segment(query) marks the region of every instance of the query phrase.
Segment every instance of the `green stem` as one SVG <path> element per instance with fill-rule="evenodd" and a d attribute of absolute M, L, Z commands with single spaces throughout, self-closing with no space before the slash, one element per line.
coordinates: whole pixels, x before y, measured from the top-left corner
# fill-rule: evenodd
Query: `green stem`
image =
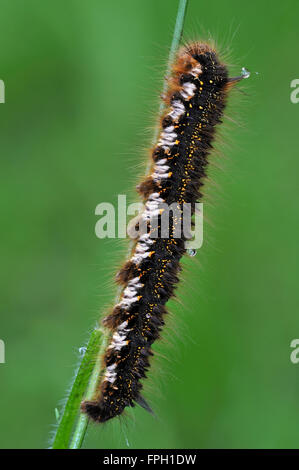
<path fill-rule="evenodd" d="M 85 436 L 89 421 L 86 415 L 80 413 L 78 417 L 81 402 L 85 391 L 84 399 L 91 400 L 101 379 L 102 369 L 102 363 L 101 359 L 108 343 L 110 335 L 109 331 L 104 331 L 97 329 L 92 333 L 83 358 L 74 381 L 61 419 L 57 429 L 52 448 L 59 449 L 69 448 L 73 449 L 77 449 L 81 447 Z M 188 0 L 179 0 L 178 8 L 175 27 L 169 55 L 166 77 L 168 77 L 171 71 L 171 66 L 182 35 Z M 163 88 L 163 93 L 165 93 L 168 85 L 166 78 Z M 164 107 L 164 103 L 162 102 L 159 109 L 160 115 L 163 111 Z M 93 359 L 97 357 L 95 365 Z M 156 141 L 157 134 L 154 140 Z"/>
<path fill-rule="evenodd" d="M 180 0 L 179 2 L 178 9 L 175 26 L 171 45 L 168 60 L 167 66 L 166 77 L 170 76 L 171 71 L 171 67 L 182 36 L 185 18 L 188 4 L 188 0 Z M 166 79 L 163 86 L 163 92 L 165 93 L 167 90 L 168 84 Z M 160 113 L 162 113 L 164 107 L 164 103 L 162 101 L 160 108 Z"/>
<path fill-rule="evenodd" d="M 95 365 L 91 375 L 90 382 L 89 382 L 85 397 L 85 400 L 91 400 L 96 392 L 98 384 L 101 378 L 102 368 L 102 358 L 107 346 L 108 341 L 110 336 L 110 331 L 105 331 L 102 336 L 102 342 L 100 346 Z M 87 429 L 88 423 L 88 419 L 86 415 L 81 413 L 75 428 L 70 445 L 70 449 L 76 449 L 81 447 Z"/>
<path fill-rule="evenodd" d="M 99 346 L 102 335 L 102 330 L 97 329 L 92 332 L 84 355 L 75 377 L 70 393 L 57 429 L 52 448 L 59 449 L 63 449 L 68 448 L 73 428 L 74 422 L 78 415 L 78 411 L 91 374 L 93 370 L 94 358 L 98 356 Z"/>
<path fill-rule="evenodd" d="M 167 80 L 171 73 L 171 69 L 175 56 L 177 50 L 182 36 L 185 18 L 188 4 L 188 0 L 179 0 L 179 2 L 174 31 L 171 45 L 168 58 L 166 74 L 166 78 L 163 85 L 163 96 L 166 92 L 168 87 L 168 80 Z M 161 116 L 163 112 L 165 106 L 164 101 L 161 101 L 159 112 L 159 116 Z M 157 127 L 153 137 L 153 145 L 155 144 L 158 136 L 159 129 Z"/>

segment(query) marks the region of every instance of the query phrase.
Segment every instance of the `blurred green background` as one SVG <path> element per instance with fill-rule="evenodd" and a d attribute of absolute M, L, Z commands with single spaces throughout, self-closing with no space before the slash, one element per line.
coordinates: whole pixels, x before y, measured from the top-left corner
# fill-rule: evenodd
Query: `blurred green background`
<path fill-rule="evenodd" d="M 78 349 L 84 345 L 99 316 L 113 301 L 115 290 L 112 280 L 116 268 L 123 260 L 126 244 L 117 240 L 98 240 L 94 234 L 96 205 L 104 201 L 116 203 L 118 194 L 134 194 L 137 173 L 142 175 L 147 147 L 150 143 L 177 7 L 175 0 L 81 1 L 0 0 L 0 77 L 6 84 L 6 103 L 0 105 L 1 139 L 1 307 L 0 336 L 6 343 L 6 364 L 0 364 L 0 447 L 48 447 L 50 434 L 55 428 L 55 409 L 65 396 L 79 358 Z M 299 196 L 298 122 L 299 106 L 290 102 L 290 81 L 299 77 L 297 54 L 299 5 L 297 1 L 273 2 L 232 0 L 209 2 L 190 0 L 186 21 L 185 39 L 213 36 L 222 48 L 231 47 L 232 72 L 239 74 L 242 65 L 254 72 L 249 80 L 240 86 L 247 95 L 235 92 L 229 115 L 243 125 L 237 126 L 227 121 L 224 135 L 225 157 L 216 159 L 223 169 L 212 168 L 206 188 L 204 243 L 196 257 L 184 260 L 184 275 L 178 294 L 181 304 L 175 301 L 169 303 L 168 327 L 157 349 L 161 357 L 154 360 L 145 393 L 156 413 L 156 418 L 139 408 L 129 411 L 126 419 L 90 427 L 84 446 L 102 448 L 240 448 L 297 447 L 299 440 L 299 366 L 290 362 L 290 341 L 299 336 L 298 242 L 299 228 L 298 212 Z"/>

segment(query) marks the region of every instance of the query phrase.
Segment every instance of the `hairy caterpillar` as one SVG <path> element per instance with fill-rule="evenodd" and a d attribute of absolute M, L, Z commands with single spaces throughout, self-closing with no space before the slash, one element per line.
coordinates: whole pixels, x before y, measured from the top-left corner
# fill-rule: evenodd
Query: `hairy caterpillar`
<path fill-rule="evenodd" d="M 98 422 L 104 422 L 122 413 L 125 407 L 132 406 L 137 403 L 149 410 L 151 410 L 141 395 L 142 384 L 140 380 L 145 377 L 152 351 L 151 346 L 158 337 L 164 323 L 163 317 L 166 312 L 165 304 L 173 294 L 180 269 L 180 260 L 185 252 L 186 236 L 174 237 L 174 228 L 179 223 L 170 213 L 170 232 L 168 238 L 154 237 L 152 231 L 160 229 L 152 225 L 152 218 L 160 214 L 161 203 L 176 204 L 180 209 L 185 202 L 190 203 L 193 211 L 195 202 L 202 197 L 201 191 L 214 135 L 216 125 L 220 123 L 229 90 L 233 84 L 246 76 L 246 70 L 241 77 L 229 78 L 227 68 L 220 62 L 214 49 L 210 45 L 195 42 L 181 48 L 178 53 L 168 83 L 168 90 L 165 96 L 166 109 L 161 119 L 161 127 L 158 141 L 152 152 L 153 163 L 151 173 L 138 187 L 139 193 L 144 197 L 145 207 L 142 217 L 147 223 L 147 231 L 139 236 L 132 252 L 131 257 L 117 275 L 117 280 L 124 286 L 120 301 L 103 321 L 104 325 L 111 330 L 111 338 L 104 356 L 104 374 L 98 387 L 97 393 L 93 400 L 83 402 L 81 408 L 89 417 Z"/>

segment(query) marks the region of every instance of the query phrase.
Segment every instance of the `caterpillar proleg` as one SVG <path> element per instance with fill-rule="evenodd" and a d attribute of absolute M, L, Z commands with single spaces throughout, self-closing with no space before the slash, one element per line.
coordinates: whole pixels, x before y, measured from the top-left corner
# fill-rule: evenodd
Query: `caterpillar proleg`
<path fill-rule="evenodd" d="M 142 385 L 141 380 L 146 377 L 154 341 L 159 338 L 164 322 L 163 318 L 166 312 L 165 304 L 173 294 L 180 270 L 180 260 L 186 251 L 185 247 L 186 235 L 173 236 L 178 220 L 170 214 L 170 227 L 169 236 L 164 238 L 159 235 L 159 227 L 153 225 L 152 220 L 160 214 L 161 204 L 176 204 L 180 211 L 184 203 L 190 203 L 193 211 L 195 203 L 202 198 L 201 188 L 203 184 L 216 126 L 220 124 L 230 88 L 242 78 L 247 78 L 247 70 L 239 77 L 229 78 L 226 66 L 219 61 L 216 51 L 211 46 L 196 41 L 181 48 L 177 54 L 168 83 L 168 90 L 164 97 L 166 108 L 161 120 L 158 140 L 152 151 L 153 166 L 150 173 L 137 188 L 144 200 L 145 206 L 142 217 L 146 224 L 147 231 L 139 235 L 129 259 L 117 275 L 117 280 L 123 287 L 120 301 L 103 321 L 105 327 L 111 329 L 111 337 L 103 359 L 104 372 L 95 397 L 91 400 L 82 402 L 81 409 L 96 422 L 104 422 L 122 413 L 124 409 L 137 403 L 150 410 L 141 393 Z M 154 238 L 153 231 L 157 232 Z"/>

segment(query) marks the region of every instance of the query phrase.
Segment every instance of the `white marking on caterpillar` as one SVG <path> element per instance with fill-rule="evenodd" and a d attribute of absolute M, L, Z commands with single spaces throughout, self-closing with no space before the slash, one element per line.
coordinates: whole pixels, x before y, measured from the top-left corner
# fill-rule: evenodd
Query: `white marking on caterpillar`
<path fill-rule="evenodd" d="M 196 88 L 196 85 L 191 82 L 186 82 L 185 84 L 184 82 L 183 88 L 180 94 L 184 99 L 189 100 L 194 96 Z"/>
<path fill-rule="evenodd" d="M 128 324 L 128 321 L 126 320 L 118 326 L 118 330 L 124 330 Z M 127 331 L 129 331 L 128 329 Z"/>
<path fill-rule="evenodd" d="M 145 220 L 149 220 L 160 212 L 156 213 L 159 209 L 159 204 L 166 202 L 160 197 L 159 193 L 152 193 L 149 198 L 145 206 L 145 210 L 142 215 L 143 219 Z M 151 176 L 154 178 L 155 173 Z M 144 241 L 140 239 L 141 243 L 142 242 Z M 161 177 L 161 175 L 158 176 Z"/>
<path fill-rule="evenodd" d="M 172 119 L 176 121 L 184 114 L 186 110 L 184 104 L 179 100 L 173 100 L 171 104 L 172 104 L 172 109 L 168 114 Z"/>
<path fill-rule="evenodd" d="M 125 345 L 127 345 L 128 341 L 126 340 L 127 334 L 127 333 L 131 330 L 126 328 L 128 324 L 128 321 L 126 320 L 119 325 L 113 335 L 111 344 L 109 345 L 108 349 L 112 349 L 119 350 Z M 105 380 L 113 384 L 116 379 L 118 373 L 114 372 L 114 371 L 118 364 L 114 363 L 112 365 L 108 366 L 107 366 L 103 380 Z"/>
<path fill-rule="evenodd" d="M 157 165 L 165 164 L 167 162 L 167 158 L 162 158 L 164 159 L 160 159 L 160 160 L 156 162 L 156 166 Z"/>
<path fill-rule="evenodd" d="M 149 256 L 149 252 L 147 252 L 143 254 L 137 254 L 133 256 L 131 260 L 137 265 L 139 265 L 142 260 L 143 259 Z"/>
<path fill-rule="evenodd" d="M 128 286 L 125 288 L 123 293 L 123 297 L 121 301 L 118 305 L 121 307 L 129 308 L 131 304 L 137 301 L 138 301 L 138 289 L 142 288 L 145 285 L 137 281 L 139 281 L 139 277 L 136 277 L 128 282 Z M 118 329 L 124 328 L 126 322 L 123 323 L 123 324 L 118 327 Z M 142 253 L 139 255 L 142 256 Z"/>
<path fill-rule="evenodd" d="M 145 234 L 140 237 L 140 241 L 141 241 L 150 245 L 151 244 L 155 242 L 150 238 L 150 234 L 146 233 L 148 234 Z"/>
<path fill-rule="evenodd" d="M 198 74 L 199 76 L 202 72 L 202 69 L 199 63 L 198 65 L 197 65 L 192 69 L 191 73 L 194 77 L 198 77 Z"/>
<path fill-rule="evenodd" d="M 157 146 L 163 146 L 161 147 L 165 150 L 169 150 L 169 147 L 173 146 L 177 137 L 177 135 L 174 131 L 174 126 L 172 125 L 167 127 L 161 132 L 160 138 L 158 142 Z"/>
<path fill-rule="evenodd" d="M 159 174 L 164 173 L 169 170 L 170 167 L 167 165 L 157 165 L 155 169 L 155 173 L 156 172 Z"/>
<path fill-rule="evenodd" d="M 109 349 L 114 349 L 119 351 L 122 347 L 128 344 L 128 343 L 127 339 L 126 341 L 127 333 L 131 330 L 126 328 L 126 327 L 128 323 L 129 322 L 125 321 L 120 325 L 118 327 L 112 337 L 112 341 L 108 348 Z"/>
<path fill-rule="evenodd" d="M 132 305 L 130 304 L 134 303 L 138 301 L 138 296 L 130 298 L 125 298 L 118 304 L 117 305 L 126 309 L 127 309 Z"/>
<path fill-rule="evenodd" d="M 169 166 L 164 164 L 164 162 L 162 163 L 158 161 L 155 166 L 154 168 L 154 172 L 152 176 L 154 180 L 154 181 L 158 181 L 162 179 L 163 178 L 168 178 L 169 174 L 168 170 L 169 170 L 170 167 Z M 175 144 L 175 141 L 168 144 L 171 145 L 171 146 Z M 163 161 L 167 159 L 162 159 Z M 175 134 L 174 134 L 175 136 L 177 135 Z"/>
<path fill-rule="evenodd" d="M 124 296 L 130 298 L 134 297 L 136 294 L 136 290 L 132 288 L 128 287 L 124 290 Z"/>
<path fill-rule="evenodd" d="M 161 180 L 161 179 L 168 178 L 169 176 L 169 174 L 167 173 L 160 174 L 155 172 L 153 175 L 153 179 L 157 182 Z"/>
<path fill-rule="evenodd" d="M 162 132 L 160 136 L 160 140 L 158 142 L 157 146 L 161 146 L 164 150 L 169 151 L 171 146 L 172 147 L 175 143 L 175 141 L 177 137 L 177 134 L 173 132 Z"/>
<path fill-rule="evenodd" d="M 165 128 L 164 127 L 164 132 L 171 133 L 174 131 L 174 126 L 172 125 L 173 126 L 169 126 Z"/>
<path fill-rule="evenodd" d="M 116 368 L 117 364 L 115 363 L 106 368 L 106 371 L 103 380 L 105 380 L 111 383 L 114 383 L 115 379 L 116 381 L 117 373 L 113 371 Z"/>
<path fill-rule="evenodd" d="M 146 234 L 141 235 L 136 245 L 135 252 L 131 260 L 133 262 L 137 265 L 145 258 L 149 256 L 151 251 L 150 250 L 150 246 L 155 242 L 150 238 L 150 234 L 146 233 Z M 147 221 L 160 214 L 159 204 L 166 202 L 160 197 L 159 193 L 152 193 L 149 197 L 145 206 L 145 209 L 142 215 L 143 220 Z M 164 176 L 164 174 L 159 172 L 159 178 Z M 164 168 L 161 164 L 159 168 Z"/>

